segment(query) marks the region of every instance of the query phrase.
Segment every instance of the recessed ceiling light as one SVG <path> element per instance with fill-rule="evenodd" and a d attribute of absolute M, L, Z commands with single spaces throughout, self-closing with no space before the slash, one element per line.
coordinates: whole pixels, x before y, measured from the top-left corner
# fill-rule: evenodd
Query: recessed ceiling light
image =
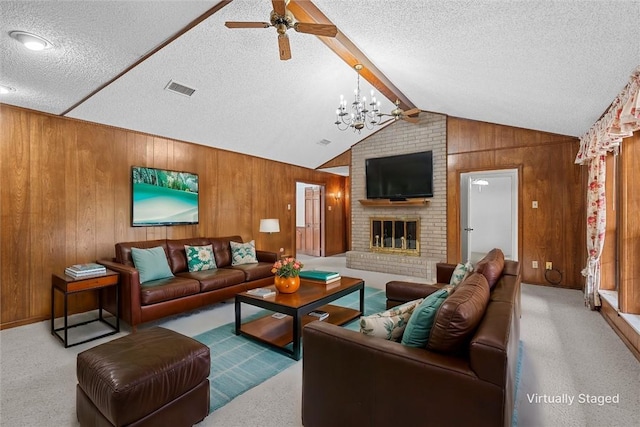
<path fill-rule="evenodd" d="M 42 50 L 47 49 L 53 46 L 50 42 L 43 38 L 39 36 L 29 33 L 21 31 L 13 31 L 8 34 L 12 37 L 17 40 L 30 50 L 38 51 Z"/>
<path fill-rule="evenodd" d="M 11 87 L 3 85 L 0 85 L 0 94 L 6 94 L 11 92 L 15 92 L 15 89 Z"/>

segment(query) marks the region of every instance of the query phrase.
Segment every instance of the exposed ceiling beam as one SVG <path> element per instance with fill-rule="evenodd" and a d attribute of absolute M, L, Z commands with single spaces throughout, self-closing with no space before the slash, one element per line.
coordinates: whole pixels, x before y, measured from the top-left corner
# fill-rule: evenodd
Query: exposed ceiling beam
<path fill-rule="evenodd" d="M 149 52 L 144 55 L 131 65 L 117 75 L 100 86 L 60 114 L 61 116 L 65 116 L 79 106 L 106 87 L 130 71 L 149 58 L 157 52 L 211 16 L 230 3 L 233 0 L 222 0 L 192 21 L 187 25 Z"/>
<path fill-rule="evenodd" d="M 317 37 L 351 67 L 353 67 L 357 64 L 362 64 L 364 68 L 360 72 L 361 76 L 365 79 L 384 96 L 393 102 L 397 99 L 400 101 L 400 107 L 405 111 L 416 107 L 367 57 L 338 28 L 338 32 L 335 38 L 323 37 Z M 298 21 L 325 24 L 333 24 L 311 1 L 305 0 L 290 0 L 287 6 L 288 9 Z"/>

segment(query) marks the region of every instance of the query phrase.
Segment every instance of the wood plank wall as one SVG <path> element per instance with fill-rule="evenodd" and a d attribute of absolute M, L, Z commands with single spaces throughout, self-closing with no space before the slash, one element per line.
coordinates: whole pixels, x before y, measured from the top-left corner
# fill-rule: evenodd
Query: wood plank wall
<path fill-rule="evenodd" d="M 636 132 L 634 136 L 624 139 L 621 146 L 620 167 L 620 183 L 621 187 L 620 202 L 620 223 L 618 224 L 620 257 L 619 309 L 622 313 L 640 314 L 640 222 L 639 218 L 640 206 L 640 180 L 638 176 L 640 169 L 640 132 Z"/>
<path fill-rule="evenodd" d="M 128 241 L 206 236 L 241 235 L 245 241 L 255 239 L 257 248 L 277 251 L 281 246 L 288 253 L 295 253 L 295 181 L 324 183 L 328 194 L 348 191 L 343 177 L 245 155 L 122 129 L 50 115 L 0 104 L 0 209 L 1 221 L 0 254 L 0 328 L 17 326 L 49 318 L 51 278 L 52 272 L 62 272 L 67 265 L 114 257 L 114 243 Z M 131 227 L 131 167 L 135 165 L 187 171 L 199 174 L 200 224 L 192 226 L 150 227 Z M 345 203 L 337 203 L 332 198 L 324 203 L 333 209 L 326 212 L 326 255 L 344 253 L 347 218 Z M 281 232 L 269 235 L 259 233 L 259 219 L 280 218 Z M 95 306 L 94 295 L 80 294 L 70 302 L 79 312 Z"/>
<path fill-rule="evenodd" d="M 447 206 L 447 254 L 449 262 L 456 262 L 461 259 L 459 202 L 460 174 L 469 171 L 515 168 L 519 169 L 520 192 L 519 221 L 521 232 L 519 238 L 519 259 L 522 265 L 522 280 L 527 283 L 549 285 L 544 276 L 545 261 L 551 261 L 562 273 L 561 287 L 583 289 L 582 269 L 586 260 L 585 233 L 585 195 L 586 169 L 573 163 L 579 144 L 577 138 L 457 118 L 449 117 L 447 128 L 448 162 L 447 183 L 448 195 Z M 532 269 L 533 260 L 538 260 L 540 268 Z M 539 202 L 539 209 L 531 209 L 534 200 Z"/>

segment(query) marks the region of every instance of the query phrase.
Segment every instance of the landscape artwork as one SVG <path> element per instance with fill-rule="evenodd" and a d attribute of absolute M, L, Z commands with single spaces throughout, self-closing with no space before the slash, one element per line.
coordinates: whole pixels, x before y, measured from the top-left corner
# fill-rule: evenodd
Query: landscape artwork
<path fill-rule="evenodd" d="M 198 224 L 198 175 L 193 173 L 167 170 L 144 167 L 132 167 L 132 226 L 149 226 Z"/>

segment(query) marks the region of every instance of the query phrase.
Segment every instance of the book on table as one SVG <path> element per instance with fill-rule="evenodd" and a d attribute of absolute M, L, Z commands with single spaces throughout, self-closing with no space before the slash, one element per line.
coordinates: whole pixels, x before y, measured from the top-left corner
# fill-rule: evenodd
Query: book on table
<path fill-rule="evenodd" d="M 309 316 L 315 317 L 320 321 L 324 320 L 324 319 L 328 318 L 329 314 L 328 312 L 321 310 L 314 310 L 309 313 Z"/>
<path fill-rule="evenodd" d="M 340 280 L 341 276 L 338 272 L 334 272 L 317 270 L 302 270 L 299 274 L 300 278 L 307 280 L 311 280 L 321 282 L 327 284 Z"/>
<path fill-rule="evenodd" d="M 248 290 L 247 293 L 253 296 L 261 297 L 264 298 L 275 295 L 276 294 L 275 290 L 274 290 L 267 288 L 253 288 L 255 289 Z"/>
<path fill-rule="evenodd" d="M 79 278 L 97 275 L 106 274 L 106 268 L 102 265 L 95 263 L 89 263 L 85 264 L 77 264 L 70 266 L 65 269 L 65 274 L 74 278 Z"/>

